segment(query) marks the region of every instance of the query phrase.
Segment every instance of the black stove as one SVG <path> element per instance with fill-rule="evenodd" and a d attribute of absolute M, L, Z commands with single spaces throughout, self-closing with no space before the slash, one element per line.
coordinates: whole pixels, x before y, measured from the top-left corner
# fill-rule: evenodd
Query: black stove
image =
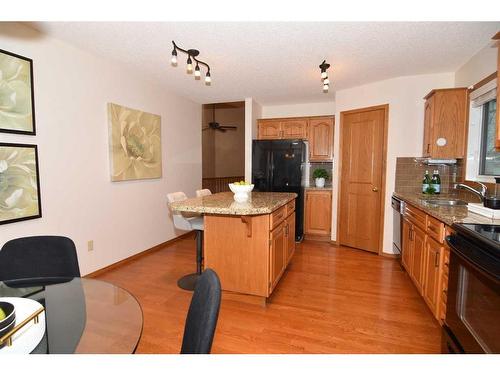
<path fill-rule="evenodd" d="M 477 246 L 483 252 L 497 260 L 500 260 L 500 225 L 484 224 L 470 224 L 464 223 L 462 224 L 454 224 L 452 227 L 462 238 Z"/>

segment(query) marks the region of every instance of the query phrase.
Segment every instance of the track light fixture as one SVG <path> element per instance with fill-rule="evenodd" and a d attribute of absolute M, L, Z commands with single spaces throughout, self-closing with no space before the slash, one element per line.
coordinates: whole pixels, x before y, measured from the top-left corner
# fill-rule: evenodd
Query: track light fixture
<path fill-rule="evenodd" d="M 196 80 L 201 80 L 201 72 L 200 65 L 206 67 L 207 71 L 205 77 L 205 83 L 207 86 L 211 85 L 210 67 L 206 62 L 202 61 L 197 58 L 200 52 L 195 49 L 190 49 L 186 50 L 181 48 L 172 40 L 173 48 L 171 62 L 172 66 L 177 66 L 177 51 L 180 51 L 188 55 L 187 62 L 186 70 L 188 74 L 193 74 L 193 60 L 196 64 L 194 70 L 194 76 Z"/>
<path fill-rule="evenodd" d="M 319 67 L 321 71 L 321 78 L 323 86 L 323 91 L 324 93 L 328 93 L 330 81 L 328 77 L 328 73 L 327 71 L 330 66 L 330 64 L 326 63 L 326 60 L 324 60 L 319 66 Z"/>

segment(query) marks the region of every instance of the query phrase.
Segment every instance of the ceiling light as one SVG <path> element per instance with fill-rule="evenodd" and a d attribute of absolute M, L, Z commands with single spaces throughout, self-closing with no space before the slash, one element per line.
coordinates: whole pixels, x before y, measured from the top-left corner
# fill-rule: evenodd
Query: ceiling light
<path fill-rule="evenodd" d="M 190 55 L 187 60 L 187 73 L 190 74 L 193 72 L 193 69 L 191 57 Z"/>
<path fill-rule="evenodd" d="M 196 63 L 194 71 L 194 76 L 196 80 L 201 80 L 201 70 L 200 65 L 206 67 L 207 71 L 205 78 L 205 83 L 208 87 L 211 83 L 210 66 L 206 62 L 202 61 L 197 58 L 200 53 L 197 49 L 184 49 L 180 47 L 172 40 L 173 48 L 171 62 L 173 66 L 177 66 L 177 57 L 178 51 L 182 52 L 188 55 L 187 62 L 186 70 L 188 74 L 193 74 L 193 61 Z"/>
<path fill-rule="evenodd" d="M 330 66 L 330 64 L 326 63 L 326 60 L 324 60 L 319 66 L 321 73 L 321 78 L 323 81 L 323 92 L 326 93 L 328 92 L 330 82 L 328 77 L 328 73 L 327 71 Z"/>
<path fill-rule="evenodd" d="M 177 52 L 175 47 L 172 52 L 171 64 L 174 66 L 177 66 Z"/>

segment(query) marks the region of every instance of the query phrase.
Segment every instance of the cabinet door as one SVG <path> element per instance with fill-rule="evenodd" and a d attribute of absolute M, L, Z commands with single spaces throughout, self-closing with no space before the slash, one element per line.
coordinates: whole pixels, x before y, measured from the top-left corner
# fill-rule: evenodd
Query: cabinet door
<path fill-rule="evenodd" d="M 270 236 L 271 250 L 270 248 L 271 254 L 270 261 L 271 259 L 270 272 L 270 291 L 272 291 L 279 280 L 280 277 L 285 266 L 285 249 L 288 244 L 287 239 L 285 235 L 285 228 L 286 222 L 284 221 L 277 227 L 272 231 Z"/>
<path fill-rule="evenodd" d="M 295 224 L 296 220 L 295 213 L 294 211 L 286 220 L 287 229 L 286 234 L 287 232 L 287 244 L 286 261 L 286 265 L 289 262 L 294 254 L 295 250 Z"/>
<path fill-rule="evenodd" d="M 417 227 L 413 225 L 413 256 L 411 270 L 412 268 L 411 276 L 418 289 L 422 291 L 424 272 L 424 255 L 425 249 L 426 235 L 424 231 Z"/>
<path fill-rule="evenodd" d="M 307 119 L 296 119 L 294 120 L 287 120 L 282 122 L 281 125 L 282 134 L 284 139 L 306 139 L 307 123 Z"/>
<path fill-rule="evenodd" d="M 402 264 L 406 270 L 409 275 L 411 275 L 411 267 L 413 259 L 413 252 L 412 229 L 412 224 L 406 219 L 403 220 L 402 239 Z"/>
<path fill-rule="evenodd" d="M 282 135 L 281 126 L 281 122 L 278 120 L 259 120 L 258 125 L 258 139 L 280 139 Z"/>
<path fill-rule="evenodd" d="M 311 161 L 331 161 L 333 157 L 333 118 L 324 118 L 320 119 L 310 119 L 309 122 L 308 138 L 309 142 L 309 154 Z"/>
<path fill-rule="evenodd" d="M 423 286 L 423 296 L 429 307 L 437 319 L 439 316 L 438 308 L 439 304 L 438 302 L 439 297 L 440 273 L 440 267 L 442 263 L 443 246 L 433 239 L 428 236 L 425 246 L 425 254 L 424 258 L 425 264 L 424 268 L 425 272 L 425 276 Z"/>
<path fill-rule="evenodd" d="M 455 158 L 463 158 L 466 151 L 466 122 L 467 94 L 466 89 L 456 89 L 452 90 L 437 90 L 433 97 L 433 112 L 432 129 L 430 135 L 430 156 L 433 158 L 440 158 L 444 159 Z M 443 141 L 442 146 L 438 145 L 438 140 Z"/>
<path fill-rule="evenodd" d="M 331 234 L 331 191 L 327 190 L 306 190 L 305 217 L 305 234 L 318 235 L 326 236 Z"/>
<path fill-rule="evenodd" d="M 426 100 L 425 104 L 424 121 L 424 132 L 423 155 L 425 157 L 429 157 L 431 152 L 430 148 L 431 146 L 431 141 L 430 139 L 432 131 L 433 107 L 433 101 L 434 103 L 433 96 Z"/>

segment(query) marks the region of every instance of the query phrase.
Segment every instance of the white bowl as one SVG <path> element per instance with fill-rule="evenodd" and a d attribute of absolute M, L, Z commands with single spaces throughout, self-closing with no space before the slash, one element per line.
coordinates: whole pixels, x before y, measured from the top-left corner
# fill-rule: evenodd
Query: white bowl
<path fill-rule="evenodd" d="M 234 193 L 234 200 L 237 202 L 245 202 L 247 201 L 249 197 L 249 193 L 253 190 L 254 186 L 254 184 L 246 185 L 236 185 L 230 182 L 229 186 L 230 190 Z"/>

